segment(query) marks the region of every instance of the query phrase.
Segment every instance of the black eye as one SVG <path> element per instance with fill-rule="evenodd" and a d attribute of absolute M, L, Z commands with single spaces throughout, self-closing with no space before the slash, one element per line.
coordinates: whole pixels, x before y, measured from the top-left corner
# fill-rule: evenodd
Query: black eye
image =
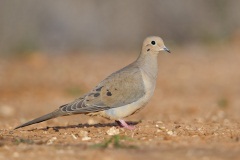
<path fill-rule="evenodd" d="M 154 45 L 157 43 L 155 41 L 151 41 L 151 44 Z"/>

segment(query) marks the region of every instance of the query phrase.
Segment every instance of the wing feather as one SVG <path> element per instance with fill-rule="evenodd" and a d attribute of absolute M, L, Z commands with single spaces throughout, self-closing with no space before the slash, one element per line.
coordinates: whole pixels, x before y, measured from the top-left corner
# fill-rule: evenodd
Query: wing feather
<path fill-rule="evenodd" d="M 126 67 L 121 70 L 114 73 L 108 77 L 104 80 L 90 92 L 72 102 L 72 103 L 67 104 L 60 107 L 61 111 L 71 114 L 85 113 L 98 112 L 100 111 L 123 106 L 134 102 L 140 98 L 145 95 L 145 89 L 143 83 L 141 72 L 138 67 Z"/>

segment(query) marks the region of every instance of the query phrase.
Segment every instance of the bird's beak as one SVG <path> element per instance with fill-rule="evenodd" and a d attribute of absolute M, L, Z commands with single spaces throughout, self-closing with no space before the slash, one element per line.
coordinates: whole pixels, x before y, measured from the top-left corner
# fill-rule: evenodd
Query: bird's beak
<path fill-rule="evenodd" d="M 166 47 L 164 47 L 163 50 L 169 53 L 171 53 L 171 51 Z"/>

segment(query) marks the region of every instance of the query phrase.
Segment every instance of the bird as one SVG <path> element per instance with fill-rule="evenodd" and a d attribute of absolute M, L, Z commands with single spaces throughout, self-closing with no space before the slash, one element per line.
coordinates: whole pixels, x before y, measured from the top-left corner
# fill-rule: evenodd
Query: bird
<path fill-rule="evenodd" d="M 127 124 L 123 118 L 130 116 L 137 112 L 145 106 L 153 95 L 156 86 L 156 82 L 158 73 L 158 55 L 161 51 L 165 51 L 171 53 L 169 49 L 165 46 L 163 41 L 161 37 L 155 36 L 148 36 L 143 42 L 142 48 L 140 53 L 138 57 L 135 61 L 123 68 L 111 74 L 103 80 L 95 87 L 89 92 L 83 95 L 79 98 L 69 103 L 62 105 L 57 109 L 47 114 L 18 126 L 14 129 L 17 129 L 58 117 L 63 116 L 67 116 L 77 114 L 83 114 L 91 116 L 100 116 L 111 120 L 115 120 L 119 126 L 131 130 L 135 129 L 135 126 Z"/>

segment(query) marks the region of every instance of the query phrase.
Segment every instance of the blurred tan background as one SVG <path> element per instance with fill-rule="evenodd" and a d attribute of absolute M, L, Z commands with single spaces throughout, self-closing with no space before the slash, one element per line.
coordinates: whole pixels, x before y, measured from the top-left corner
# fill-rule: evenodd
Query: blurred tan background
<path fill-rule="evenodd" d="M 239 62 L 240 30 L 240 13 L 239 9 L 240 1 L 236 0 L 227 1 L 219 0 L 206 1 L 198 0 L 194 1 L 188 0 L 163 0 L 159 1 L 155 0 L 148 1 L 140 0 L 107 1 L 87 0 L 51 1 L 29 0 L 0 0 L 0 57 L 0 86 L 1 90 L 0 105 L 11 110 L 10 117 L 14 118 L 16 124 L 20 118 L 32 118 L 53 110 L 58 106 L 74 99 L 93 88 L 97 83 L 113 72 L 132 62 L 138 56 L 144 37 L 151 35 L 157 35 L 163 38 L 167 47 L 171 49 L 174 54 L 160 54 L 159 63 L 160 68 L 156 91 L 152 100 L 149 105 L 153 109 L 145 109 L 133 119 L 161 119 L 165 116 L 176 116 L 177 119 L 181 119 L 181 115 L 186 109 L 193 110 L 197 109 L 195 117 L 206 115 L 210 108 L 215 113 L 219 108 L 230 107 L 230 117 L 238 117 L 239 102 L 236 98 L 240 93 L 239 83 L 240 77 L 238 69 Z M 179 112 L 171 113 L 177 108 L 181 108 Z M 32 110 L 30 106 L 34 106 L 36 110 Z"/>
<path fill-rule="evenodd" d="M 146 109 L 131 119 L 162 119 L 171 116 L 179 120 L 186 110 L 194 110 L 193 117 L 206 115 L 211 108 L 213 115 L 219 109 L 230 107 L 230 117 L 238 117 L 239 103 L 237 97 L 240 93 L 239 83 L 240 75 L 238 71 L 240 43 L 240 13 L 239 9 L 240 1 L 236 0 L 227 1 L 219 0 L 206 1 L 198 0 L 194 1 L 188 0 L 163 0 L 159 1 L 155 0 L 148 1 L 140 0 L 106 1 L 88 0 L 53 1 L 27 0 L 17 1 L 0 0 L 0 57 L 0 86 L 1 90 L 0 105 L 3 109 L 0 113 L 5 121 L 5 108 L 14 122 L 18 123 L 20 117 L 22 122 L 40 115 L 53 110 L 58 106 L 73 100 L 91 89 L 100 81 L 113 72 L 132 62 L 138 56 L 144 37 L 151 35 L 161 36 L 164 40 L 166 45 L 174 54 L 160 54 L 159 63 L 160 68 L 156 91 L 149 105 L 153 109 Z M 172 113 L 178 108 L 180 111 Z M 37 110 L 32 110 L 32 105 Z"/>
<path fill-rule="evenodd" d="M 216 0 L 206 1 L 198 0 L 194 1 L 188 0 L 153 0 L 149 1 L 143 0 L 132 0 L 112 1 L 104 0 L 100 1 L 96 0 L 60 0 L 56 1 L 52 0 L 48 1 L 32 0 L 0 0 L 0 54 L 16 54 L 26 52 L 38 51 L 40 50 L 46 53 L 56 54 L 76 51 L 81 50 L 108 50 L 112 49 L 125 50 L 134 50 L 139 48 L 144 37 L 151 35 L 161 35 L 168 44 L 180 45 L 199 44 L 204 44 L 223 43 L 236 40 L 236 35 L 239 39 L 240 29 L 240 13 L 239 8 L 240 4 L 240 0 Z"/>
<path fill-rule="evenodd" d="M 50 159 L 94 159 L 98 158 L 103 159 L 140 159 L 177 159 L 182 160 L 191 159 L 240 159 L 240 130 L 240 70 L 240 0 L 234 0 L 81 0 L 0 0 L 0 159 Z M 107 141 L 111 136 L 106 132 L 114 126 L 114 121 L 80 115 L 61 117 L 13 131 L 17 125 L 55 110 L 59 106 L 72 101 L 90 90 L 108 75 L 130 63 L 136 59 L 140 51 L 143 39 L 150 35 L 161 36 L 173 54 L 159 53 L 159 73 L 155 93 L 147 106 L 142 111 L 124 120 L 135 122 L 141 122 L 136 125 L 137 130 L 131 131 L 117 128 L 120 135 L 134 138 L 131 142 L 136 149 L 124 148 L 115 151 L 113 144 L 109 149 L 104 150 L 92 149 L 91 145 Z M 81 131 L 88 136 L 88 140 L 83 140 Z M 119 143 L 129 143 L 126 138 Z"/>

